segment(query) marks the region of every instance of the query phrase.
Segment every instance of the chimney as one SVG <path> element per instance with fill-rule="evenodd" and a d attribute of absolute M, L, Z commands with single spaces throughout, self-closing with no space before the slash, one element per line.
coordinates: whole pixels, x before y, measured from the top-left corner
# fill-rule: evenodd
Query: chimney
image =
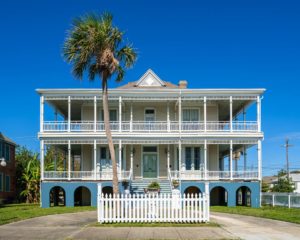
<path fill-rule="evenodd" d="M 180 89 L 186 89 L 187 87 L 188 82 L 185 80 L 180 80 L 178 85 Z"/>

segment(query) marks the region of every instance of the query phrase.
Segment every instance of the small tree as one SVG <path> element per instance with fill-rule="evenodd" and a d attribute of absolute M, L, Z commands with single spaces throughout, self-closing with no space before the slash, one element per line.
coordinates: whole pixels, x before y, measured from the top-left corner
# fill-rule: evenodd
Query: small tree
<path fill-rule="evenodd" d="M 261 190 L 263 192 L 269 192 L 270 191 L 270 187 L 266 182 L 262 181 Z"/>
<path fill-rule="evenodd" d="M 281 169 L 278 173 L 278 181 L 271 190 L 273 192 L 293 192 L 295 189 L 294 183 L 293 183 L 291 178 L 287 178 L 287 175 L 285 170 Z"/>

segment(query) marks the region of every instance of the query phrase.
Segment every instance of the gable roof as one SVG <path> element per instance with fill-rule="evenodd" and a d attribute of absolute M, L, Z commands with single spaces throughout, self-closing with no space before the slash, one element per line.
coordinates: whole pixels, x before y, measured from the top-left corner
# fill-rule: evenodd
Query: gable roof
<path fill-rule="evenodd" d="M 178 86 L 169 82 L 166 82 L 162 80 L 150 69 L 148 69 L 139 80 L 134 82 L 130 82 L 124 85 L 119 87 L 120 88 L 143 88 L 178 88 Z"/>
<path fill-rule="evenodd" d="M 9 138 L 6 136 L 1 132 L 0 133 L 0 139 L 8 143 L 16 146 L 17 144 Z"/>

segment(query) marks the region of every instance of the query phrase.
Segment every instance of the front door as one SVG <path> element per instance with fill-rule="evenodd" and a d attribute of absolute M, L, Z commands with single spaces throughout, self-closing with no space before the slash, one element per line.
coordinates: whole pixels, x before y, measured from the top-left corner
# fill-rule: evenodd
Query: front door
<path fill-rule="evenodd" d="M 143 177 L 146 178 L 157 178 L 157 154 L 145 153 L 144 152 L 143 159 Z"/>

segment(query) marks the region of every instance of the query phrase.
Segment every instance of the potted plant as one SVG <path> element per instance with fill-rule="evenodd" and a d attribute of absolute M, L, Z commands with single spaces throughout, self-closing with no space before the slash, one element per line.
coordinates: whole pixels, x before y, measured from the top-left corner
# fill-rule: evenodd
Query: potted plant
<path fill-rule="evenodd" d="M 172 182 L 172 184 L 174 188 L 178 188 L 179 186 L 179 181 L 174 179 Z"/>
<path fill-rule="evenodd" d="M 159 193 L 160 191 L 160 186 L 158 182 L 155 181 L 151 182 L 148 186 L 147 190 L 149 191 L 147 192 L 154 193 Z"/>

